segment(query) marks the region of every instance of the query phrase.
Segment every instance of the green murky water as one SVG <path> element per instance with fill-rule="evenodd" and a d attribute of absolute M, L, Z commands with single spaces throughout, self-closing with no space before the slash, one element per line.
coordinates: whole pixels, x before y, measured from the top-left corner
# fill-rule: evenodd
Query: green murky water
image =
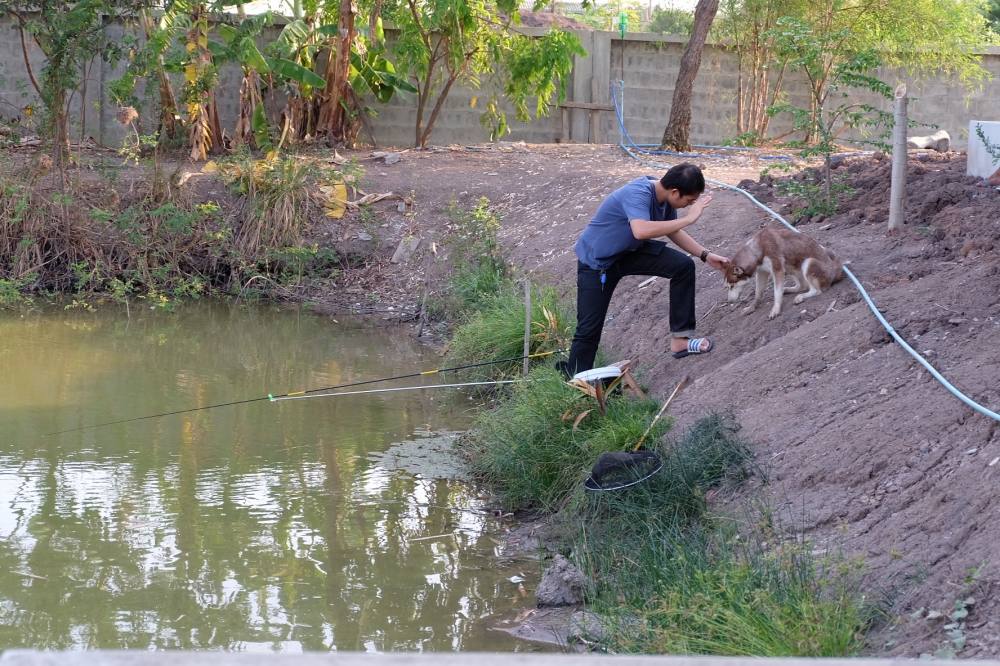
<path fill-rule="evenodd" d="M 326 319 L 288 311 L 197 304 L 173 314 L 106 309 L 96 313 L 51 311 L 26 315 L 0 314 L 0 629 L 0 648 L 140 648 L 266 650 L 529 650 L 491 627 L 491 619 L 531 604 L 511 577 L 536 575 L 537 565 L 499 560 L 497 526 L 465 482 L 433 478 L 441 464 L 441 434 L 467 425 L 471 401 L 455 390 L 417 391 L 234 406 L 45 437 L 45 433 L 138 416 L 421 370 L 439 362 L 404 333 L 338 325 Z M 378 386 L 413 385 L 413 380 Z"/>

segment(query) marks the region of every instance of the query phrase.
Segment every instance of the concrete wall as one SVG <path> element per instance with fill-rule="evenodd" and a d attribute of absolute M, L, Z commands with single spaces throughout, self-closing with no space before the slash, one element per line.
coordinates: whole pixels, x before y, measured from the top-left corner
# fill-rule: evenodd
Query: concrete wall
<path fill-rule="evenodd" d="M 567 98 L 575 102 L 609 104 L 609 84 L 624 78 L 624 122 L 635 143 L 657 143 L 664 129 L 684 42 L 681 38 L 647 34 L 627 34 L 624 40 L 611 32 L 585 32 L 579 34 L 588 55 L 576 58 Z M 911 119 L 947 129 L 958 147 L 966 146 L 969 119 L 999 120 L 1000 114 L 1000 48 L 992 48 L 983 54 L 983 65 L 996 77 L 980 90 L 970 94 L 956 81 L 945 76 L 909 83 Z M 714 144 L 736 135 L 736 58 L 730 50 L 710 44 L 706 49 L 695 86 L 692 114 L 692 139 L 694 143 Z M 572 142 L 618 142 L 619 131 L 613 112 L 601 111 L 595 126 L 590 125 L 590 111 L 575 108 L 564 113 L 555 108 L 550 116 L 530 123 L 511 122 L 512 133 L 507 139 L 531 142 L 557 142 L 567 137 Z M 117 108 L 108 100 L 105 88 L 121 72 L 96 59 L 86 73 L 86 97 L 78 93 L 73 97 L 73 136 L 90 135 L 105 145 L 117 146 L 123 131 L 113 119 Z M 454 87 L 436 124 L 431 142 L 439 145 L 485 142 L 488 135 L 480 122 L 482 104 L 495 88 L 497 81 L 486 78 L 478 91 L 467 87 Z M 0 18 L 0 118 L 16 117 L 27 103 L 41 109 L 25 72 L 18 35 L 13 22 Z M 415 95 L 397 97 L 389 105 L 376 105 L 378 115 L 372 122 L 380 145 L 411 146 L 414 139 Z M 237 111 L 240 76 L 235 66 L 221 70 L 218 99 L 223 126 L 231 128 Z M 805 84 L 792 73 L 786 77 L 786 92 L 793 103 L 807 105 Z M 29 42 L 29 50 L 36 77 L 41 78 L 44 59 Z M 144 117 L 153 118 L 152 96 L 139 91 L 145 102 Z M 890 112 L 890 102 L 861 94 L 862 98 Z M 881 77 L 892 85 L 906 78 L 885 70 Z M 788 127 L 788 120 L 779 117 L 772 122 L 772 133 Z M 121 26 L 108 29 L 123 33 Z M 531 35 L 540 29 L 525 29 Z"/>

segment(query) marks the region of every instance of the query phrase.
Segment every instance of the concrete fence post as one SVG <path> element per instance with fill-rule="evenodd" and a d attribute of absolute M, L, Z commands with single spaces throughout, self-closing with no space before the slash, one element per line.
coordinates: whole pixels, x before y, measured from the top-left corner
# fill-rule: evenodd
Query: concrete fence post
<path fill-rule="evenodd" d="M 888 227 L 889 231 L 894 231 L 901 226 L 905 210 L 906 170 L 907 158 L 907 90 L 905 84 L 900 84 L 895 91 L 893 142 L 890 200 Z"/>

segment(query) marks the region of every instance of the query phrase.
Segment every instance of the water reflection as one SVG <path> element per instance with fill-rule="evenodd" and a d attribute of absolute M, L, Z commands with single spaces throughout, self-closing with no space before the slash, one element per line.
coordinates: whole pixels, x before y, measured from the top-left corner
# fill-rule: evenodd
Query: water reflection
<path fill-rule="evenodd" d="M 525 570 L 498 567 L 492 526 L 465 484 L 422 477 L 377 465 L 377 453 L 421 433 L 462 427 L 468 400 L 453 393 L 409 392 L 280 403 L 256 403 L 45 437 L 39 434 L 142 415 L 407 372 L 436 364 L 404 335 L 336 327 L 322 319 L 264 309 L 248 311 L 204 304 L 170 316 L 146 311 L 128 321 L 116 313 L 51 312 L 0 319 L 0 358 L 7 381 L 0 388 L 0 648 L 146 648 L 276 650 L 463 650 L 518 649 L 509 637 L 488 630 L 482 618 L 526 604 L 508 578 Z"/>

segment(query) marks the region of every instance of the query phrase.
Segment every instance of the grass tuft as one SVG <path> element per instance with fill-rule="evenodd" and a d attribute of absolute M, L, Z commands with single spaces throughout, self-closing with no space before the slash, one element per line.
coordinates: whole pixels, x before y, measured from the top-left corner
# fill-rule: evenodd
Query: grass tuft
<path fill-rule="evenodd" d="M 602 416 L 593 401 L 567 385 L 556 371 L 542 366 L 532 371 L 526 382 L 516 385 L 512 392 L 501 400 L 495 409 L 483 414 L 464 442 L 474 472 L 495 491 L 500 502 L 510 510 L 538 508 L 551 510 L 563 504 L 580 489 L 591 467 L 602 452 L 631 449 L 640 438 L 658 409 L 654 401 L 639 401 L 613 396 L 607 402 L 607 414 Z M 656 438 L 669 427 L 669 419 L 660 419 L 650 436 Z M 575 419 L 586 410 L 593 410 L 575 426 Z"/>

